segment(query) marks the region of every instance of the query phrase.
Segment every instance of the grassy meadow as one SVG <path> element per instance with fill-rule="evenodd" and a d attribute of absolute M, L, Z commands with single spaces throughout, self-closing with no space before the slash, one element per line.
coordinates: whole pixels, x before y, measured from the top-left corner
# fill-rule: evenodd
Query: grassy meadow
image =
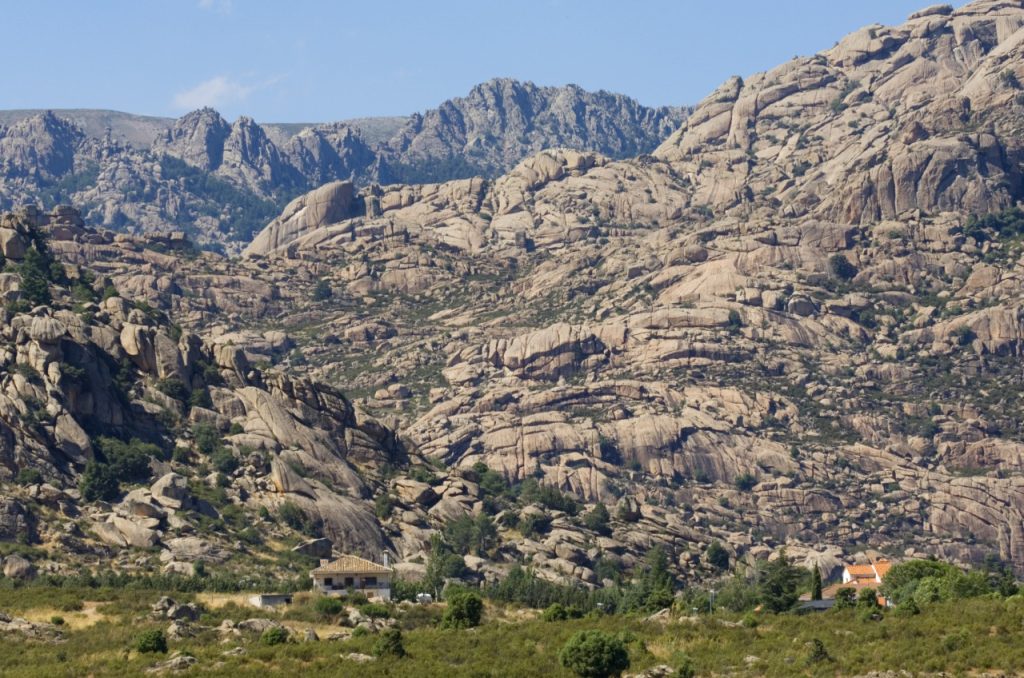
<path fill-rule="evenodd" d="M 136 676 L 177 651 L 193 655 L 199 662 L 185 674 L 234 677 L 267 675 L 424 677 L 431 676 L 572 676 L 559 662 L 558 652 L 571 635 L 582 629 L 599 629 L 617 635 L 627 642 L 632 672 L 662 664 L 677 665 L 687 655 L 698 676 L 723 675 L 756 676 L 853 676 L 877 670 L 943 671 L 960 676 L 991 670 L 1012 675 L 1024 673 L 1024 605 L 1020 599 L 979 598 L 930 604 L 914 616 L 889 612 L 873 620 L 855 609 L 805 615 L 781 614 L 734 615 L 726 613 L 652 621 L 633 615 L 596 615 L 554 622 L 544 621 L 536 611 L 488 603 L 481 626 L 468 629 L 442 629 L 437 626 L 443 606 L 394 606 L 390 611 L 402 629 L 406 657 L 382 657 L 361 663 L 345 658 L 350 653 L 372 655 L 378 634 L 352 635 L 352 630 L 338 623 L 347 614 L 332 616 L 317 612 L 312 595 L 300 595 L 292 607 L 278 612 L 245 607 L 243 596 L 167 592 L 179 602 L 195 601 L 205 608 L 195 637 L 168 641 L 168 653 L 138 653 L 136 639 L 147 630 L 168 628 L 169 621 L 151 619 L 150 607 L 162 593 L 153 591 L 29 587 L 0 590 L 0 611 L 42 623 L 61 616 L 62 642 L 28 640 L 16 632 L 0 636 L 0 675 L 7 677 Z M 224 637 L 215 629 L 225 618 L 237 621 L 256 617 L 276 619 L 293 631 L 290 642 L 268 647 L 255 633 Z M 300 641 L 307 628 L 315 629 L 321 641 Z M 326 640 L 329 633 L 343 633 L 346 639 Z M 812 650 L 817 639 L 827 655 Z"/>

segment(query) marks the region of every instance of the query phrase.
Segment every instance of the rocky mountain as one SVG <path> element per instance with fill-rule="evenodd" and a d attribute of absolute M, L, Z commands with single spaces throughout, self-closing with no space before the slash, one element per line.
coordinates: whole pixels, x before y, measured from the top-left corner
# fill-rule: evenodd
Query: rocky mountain
<path fill-rule="evenodd" d="M 440 109 L 412 116 L 403 124 L 390 118 L 302 126 L 260 125 L 245 116 L 230 124 L 212 109 L 197 110 L 175 121 L 107 112 L 70 111 L 67 120 L 47 111 L 26 117 L 17 111 L 1 117 L 13 122 L 0 130 L 0 207 L 6 208 L 40 199 L 48 207 L 64 200 L 83 206 L 87 223 L 136 233 L 186 230 L 207 246 L 245 242 L 295 195 L 333 180 L 352 180 L 362 185 L 406 179 L 441 181 L 477 174 L 494 177 L 535 151 L 552 146 L 566 146 L 624 157 L 653 149 L 685 119 L 685 109 L 648 109 L 621 95 L 586 92 L 576 87 L 542 88 L 509 80 L 496 80 L 474 88 L 469 97 L 444 103 Z M 138 143 L 147 130 L 152 133 L 148 144 Z"/>
<path fill-rule="evenodd" d="M 375 179 L 380 183 L 421 183 L 476 176 L 493 177 L 510 169 L 526 156 L 547 148 L 560 147 L 595 151 L 617 159 L 647 153 L 678 128 L 686 114 L 679 108 L 648 108 L 627 97 L 602 91 L 593 94 L 573 85 L 562 87 L 544 87 L 509 79 L 495 79 L 474 87 L 467 97 L 453 99 L 422 115 L 416 114 L 380 150 L 380 165 L 376 168 Z"/>
<path fill-rule="evenodd" d="M 197 250 L 181 237 L 132 236 L 82 228 L 69 210 L 8 216 L 0 241 L 7 259 L 8 349 L 3 469 L 7 531 L 50 546 L 73 533 L 82 559 L 115 558 L 118 568 L 156 568 L 190 559 L 174 551 L 181 538 L 206 540 L 198 559 L 242 569 L 258 554 L 275 560 L 305 532 L 330 540 L 299 548 L 390 553 L 405 575 L 423 574 L 435 534 L 456 541 L 468 518 L 490 536 L 462 560 L 465 578 L 495 578 L 513 563 L 527 563 L 542 577 L 600 585 L 630 571 L 653 544 L 663 545 L 683 580 L 717 575 L 705 552 L 717 540 L 735 565 L 766 557 L 778 548 L 829 571 L 845 555 L 872 548 L 893 557 L 934 555 L 967 563 L 994 555 L 1024 573 L 1024 438 L 1019 361 L 1024 333 L 1022 127 L 1024 116 L 1024 1 L 978 0 L 961 8 L 931 6 L 896 27 L 868 26 L 823 52 L 717 88 L 652 154 L 617 160 L 593 151 L 541 150 L 499 177 L 384 186 L 336 180 L 294 199 L 236 259 Z M 226 173 L 261 140 L 208 120 L 205 133 L 189 136 L 216 150 L 177 162 Z M 124 400 L 98 393 L 81 399 L 60 366 L 76 351 L 100 351 L 125 369 L 83 381 L 124 385 Z M 104 503 L 81 496 L 96 468 L 133 455 L 150 459 Z M 89 429 L 96 403 L 117 401 L 136 415 Z M 188 487 L 195 502 L 166 511 L 167 485 Z M 31 264 L 42 238 L 65 272 Z M 308 143 L 312 167 L 336 145 Z M 150 551 L 128 547 L 138 527 Z M 272 535 L 256 545 L 244 526 Z M 68 567 L 42 557 L 39 567 Z"/>

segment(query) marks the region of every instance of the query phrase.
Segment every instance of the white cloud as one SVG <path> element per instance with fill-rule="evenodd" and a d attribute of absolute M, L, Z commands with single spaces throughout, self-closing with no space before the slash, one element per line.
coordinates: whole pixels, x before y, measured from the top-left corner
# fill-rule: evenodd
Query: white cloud
<path fill-rule="evenodd" d="M 232 0 L 198 0 L 198 8 L 205 10 L 216 11 L 223 14 L 231 13 L 233 2 Z"/>
<path fill-rule="evenodd" d="M 220 75 L 202 82 L 191 88 L 175 94 L 173 101 L 175 108 L 192 110 L 206 106 L 220 107 L 241 102 L 247 99 L 255 87 L 237 82 L 226 76 Z"/>

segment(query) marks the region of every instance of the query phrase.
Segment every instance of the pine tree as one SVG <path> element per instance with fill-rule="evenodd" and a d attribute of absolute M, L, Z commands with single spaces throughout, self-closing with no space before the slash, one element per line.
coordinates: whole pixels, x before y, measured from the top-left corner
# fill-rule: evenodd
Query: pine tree
<path fill-rule="evenodd" d="M 26 300 L 35 305 L 49 305 L 52 300 L 49 289 L 49 263 L 44 255 L 34 248 L 29 248 L 18 270 L 21 275 L 21 291 Z"/>
<path fill-rule="evenodd" d="M 791 565 L 784 548 L 777 559 L 769 562 L 765 568 L 763 577 L 760 584 L 762 602 L 770 610 L 777 613 L 789 610 L 797 600 L 797 584 L 801 576 L 800 569 Z"/>

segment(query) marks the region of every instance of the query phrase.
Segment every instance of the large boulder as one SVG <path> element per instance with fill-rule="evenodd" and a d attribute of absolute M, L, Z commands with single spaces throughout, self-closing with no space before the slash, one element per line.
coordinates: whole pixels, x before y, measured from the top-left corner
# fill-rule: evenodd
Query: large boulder
<path fill-rule="evenodd" d="M 280 216 L 268 225 L 245 250 L 247 256 L 263 256 L 282 249 L 295 239 L 320 227 L 335 223 L 354 215 L 355 197 L 354 185 L 347 181 L 337 181 L 327 184 L 293 200 L 285 209 Z"/>
<path fill-rule="evenodd" d="M 37 521 L 35 515 L 20 502 L 10 497 L 0 497 L 0 541 L 31 541 L 35 539 Z"/>
<path fill-rule="evenodd" d="M 29 560 L 18 554 L 12 554 L 4 559 L 3 566 L 3 572 L 4 576 L 10 579 L 23 580 L 33 579 L 36 575 L 36 568 Z"/>
<path fill-rule="evenodd" d="M 151 486 L 150 490 L 153 500 L 165 507 L 173 509 L 189 509 L 195 503 L 185 477 L 175 473 L 168 473 L 160 478 Z"/>

